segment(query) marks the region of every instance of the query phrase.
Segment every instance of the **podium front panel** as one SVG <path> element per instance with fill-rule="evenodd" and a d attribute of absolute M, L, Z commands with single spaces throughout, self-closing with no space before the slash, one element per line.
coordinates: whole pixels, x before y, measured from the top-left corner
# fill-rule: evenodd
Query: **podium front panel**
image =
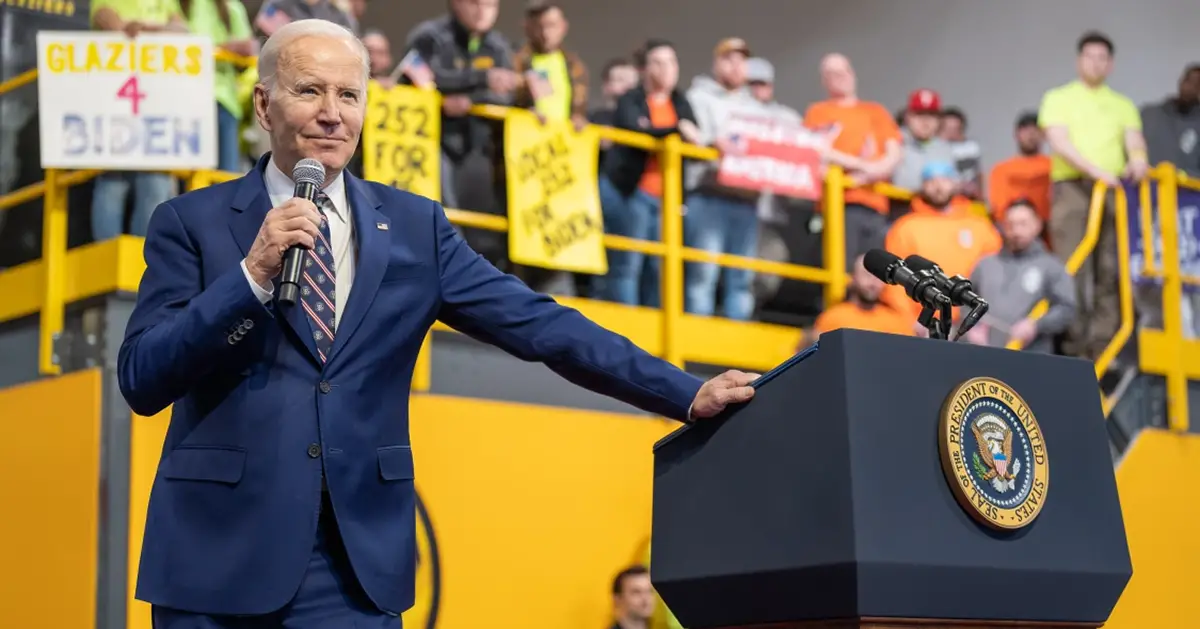
<path fill-rule="evenodd" d="M 823 619 L 871 617 L 1072 622 L 1104 622 L 1128 580 L 1131 568 L 1098 393 L 1090 363 L 1074 359 L 857 331 L 843 330 L 822 336 L 819 351 L 758 390 L 754 401 L 723 416 L 675 431 L 656 447 L 652 579 L 677 617 L 691 629 Z M 985 523 L 957 499 L 944 470 L 939 445 L 943 404 L 960 383 L 978 377 L 992 378 L 1027 402 L 1043 439 L 1048 487 L 1033 522 L 1010 531 Z M 991 440 L 1001 480 L 1023 478 L 1005 464 L 999 444 Z"/>

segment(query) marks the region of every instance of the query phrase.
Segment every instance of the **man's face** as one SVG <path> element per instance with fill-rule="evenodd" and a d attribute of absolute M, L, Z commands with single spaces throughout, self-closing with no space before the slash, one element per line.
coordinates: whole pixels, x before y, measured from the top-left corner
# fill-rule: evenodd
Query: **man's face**
<path fill-rule="evenodd" d="M 1035 155 L 1041 152 L 1041 148 L 1043 141 L 1043 136 L 1039 127 L 1035 125 L 1023 125 L 1016 130 L 1015 137 L 1019 152 L 1023 155 Z"/>
<path fill-rule="evenodd" d="M 1200 103 L 1200 70 L 1192 70 L 1185 73 L 1181 79 L 1179 85 L 1179 99 L 1185 103 L 1194 104 Z"/>
<path fill-rule="evenodd" d="M 940 123 L 940 136 L 945 140 L 949 142 L 960 142 L 965 141 L 965 131 L 962 119 L 955 116 L 942 116 Z"/>
<path fill-rule="evenodd" d="M 494 27 L 498 14 L 499 0 L 452 0 L 452 9 L 458 21 L 470 32 L 476 34 L 482 34 L 489 31 Z"/>
<path fill-rule="evenodd" d="M 281 170 L 287 174 L 299 159 L 312 158 L 321 162 L 330 175 L 343 169 L 354 153 L 362 128 L 365 109 L 365 79 L 362 59 L 354 44 L 346 40 L 323 37 L 302 37 L 293 41 L 281 51 L 274 86 L 270 89 L 261 83 L 255 87 L 255 108 L 259 123 L 270 134 L 272 151 Z"/>
<path fill-rule="evenodd" d="M 747 58 L 745 54 L 739 51 L 733 51 L 722 54 L 714 59 L 713 70 L 714 77 L 724 85 L 731 88 L 738 88 L 746 85 Z"/>
<path fill-rule="evenodd" d="M 1089 43 L 1084 46 L 1078 56 L 1078 69 L 1080 76 L 1089 84 L 1099 84 L 1104 82 L 1111 72 L 1113 63 L 1112 58 L 1105 45 L 1098 43 Z"/>
<path fill-rule="evenodd" d="M 621 65 L 612 67 L 602 86 L 604 94 L 608 97 L 614 99 L 618 98 L 636 85 L 639 77 L 636 68 L 631 65 Z"/>
<path fill-rule="evenodd" d="M 349 7 L 350 5 L 350 11 L 357 21 L 361 21 L 367 10 L 367 0 L 350 0 Z"/>
<path fill-rule="evenodd" d="M 856 95 L 856 75 L 848 59 L 840 55 L 830 55 L 824 59 L 821 65 L 821 75 L 822 83 L 831 98 L 839 98 L 852 96 Z"/>
<path fill-rule="evenodd" d="M 676 53 L 671 47 L 661 46 L 648 52 L 646 56 L 646 66 L 644 70 L 647 79 L 660 89 L 667 90 L 674 89 L 677 84 L 679 71 Z"/>
<path fill-rule="evenodd" d="M 884 287 L 884 283 L 864 268 L 862 255 L 856 261 L 851 279 L 851 288 L 862 304 L 869 306 L 876 304 Z"/>
<path fill-rule="evenodd" d="M 923 141 L 928 140 L 934 137 L 938 130 L 940 121 L 938 115 L 933 112 L 910 112 L 905 114 L 905 125 L 915 139 Z"/>
<path fill-rule="evenodd" d="M 393 68 L 393 59 L 390 49 L 390 45 L 386 37 L 379 35 L 369 35 L 362 40 L 364 45 L 368 51 L 370 59 L 370 68 L 372 77 L 388 76 Z"/>
<path fill-rule="evenodd" d="M 1039 235 L 1042 228 L 1042 222 L 1032 207 L 1027 205 L 1016 205 L 1006 210 L 1002 228 L 1004 238 L 1010 249 L 1017 251 L 1022 251 L 1029 247 Z"/>
<path fill-rule="evenodd" d="M 653 614 L 655 605 L 654 594 L 649 575 L 645 574 L 630 575 L 623 579 L 621 593 L 615 596 L 615 606 L 617 615 L 625 620 L 644 621 L 650 619 Z"/>
<path fill-rule="evenodd" d="M 929 178 L 922 183 L 921 193 L 923 198 L 931 205 L 936 208 L 943 208 L 949 204 L 956 190 L 957 182 L 950 178 L 942 176 L 938 176 Z"/>
<path fill-rule="evenodd" d="M 554 7 L 543 12 L 539 16 L 527 18 L 526 23 L 526 33 L 531 42 L 536 49 L 545 52 L 553 52 L 559 50 L 567 33 L 568 27 L 567 21 L 561 9 Z"/>
<path fill-rule="evenodd" d="M 759 81 L 749 83 L 751 93 L 757 101 L 764 103 L 772 103 L 774 98 L 773 89 L 773 84 Z"/>

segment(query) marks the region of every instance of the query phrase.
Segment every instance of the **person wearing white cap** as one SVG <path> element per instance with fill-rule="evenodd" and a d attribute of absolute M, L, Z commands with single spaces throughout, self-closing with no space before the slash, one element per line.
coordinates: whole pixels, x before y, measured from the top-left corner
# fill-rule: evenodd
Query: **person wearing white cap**
<path fill-rule="evenodd" d="M 747 82 L 751 95 L 766 107 L 771 117 L 777 120 L 790 123 L 801 124 L 802 118 L 798 111 L 777 101 L 774 95 L 775 73 L 774 67 L 768 60 L 758 57 L 747 59 Z"/>

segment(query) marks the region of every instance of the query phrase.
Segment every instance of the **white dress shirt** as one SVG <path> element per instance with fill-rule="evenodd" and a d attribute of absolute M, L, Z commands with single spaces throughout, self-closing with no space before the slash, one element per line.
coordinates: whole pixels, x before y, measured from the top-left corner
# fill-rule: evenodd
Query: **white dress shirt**
<path fill-rule="evenodd" d="M 333 210 L 326 213 L 334 262 L 335 286 L 335 322 L 339 324 L 349 296 L 354 277 L 356 252 L 353 225 L 343 173 L 339 173 L 335 180 L 322 190 L 333 204 Z M 278 207 L 294 196 L 294 182 L 280 170 L 272 158 L 266 166 L 264 179 L 272 207 Z M 253 291 L 263 304 L 269 303 L 273 296 L 273 286 L 260 286 L 250 276 L 244 259 L 241 266 Z"/>

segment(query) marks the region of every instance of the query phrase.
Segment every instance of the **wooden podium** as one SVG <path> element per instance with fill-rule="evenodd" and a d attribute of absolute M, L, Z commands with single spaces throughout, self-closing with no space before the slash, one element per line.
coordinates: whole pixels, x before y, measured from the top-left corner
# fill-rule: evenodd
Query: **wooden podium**
<path fill-rule="evenodd" d="M 1105 623 L 1132 573 L 1103 416 L 1091 364 L 1082 360 L 842 329 L 822 336 L 819 346 L 761 383 L 754 400 L 720 418 L 680 428 L 656 444 L 651 571 L 654 585 L 677 618 L 687 629 L 978 629 L 998 627 L 1095 628 Z"/>

